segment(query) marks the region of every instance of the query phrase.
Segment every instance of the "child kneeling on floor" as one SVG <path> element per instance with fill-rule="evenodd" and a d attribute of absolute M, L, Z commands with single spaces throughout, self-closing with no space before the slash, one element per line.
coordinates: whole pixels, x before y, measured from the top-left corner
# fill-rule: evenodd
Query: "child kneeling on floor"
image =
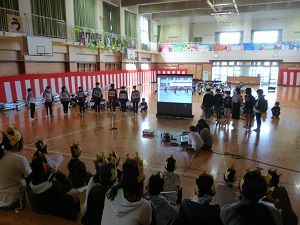
<path fill-rule="evenodd" d="M 272 118 L 271 116 L 272 119 L 277 118 L 278 118 L 280 114 L 280 110 L 281 110 L 279 106 L 280 103 L 279 102 L 275 102 L 275 106 L 271 109 L 272 113 Z"/>

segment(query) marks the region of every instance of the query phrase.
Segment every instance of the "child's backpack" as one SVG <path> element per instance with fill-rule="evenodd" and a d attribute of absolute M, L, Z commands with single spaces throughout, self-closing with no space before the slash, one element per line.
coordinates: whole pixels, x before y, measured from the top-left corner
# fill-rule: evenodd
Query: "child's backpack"
<path fill-rule="evenodd" d="M 266 112 L 268 109 L 268 102 L 263 96 L 263 99 L 261 107 L 261 112 Z"/>

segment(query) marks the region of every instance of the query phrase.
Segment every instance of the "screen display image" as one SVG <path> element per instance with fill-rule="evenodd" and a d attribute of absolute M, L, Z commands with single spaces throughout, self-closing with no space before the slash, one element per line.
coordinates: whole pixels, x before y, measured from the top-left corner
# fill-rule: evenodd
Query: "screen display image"
<path fill-rule="evenodd" d="M 188 134 L 184 134 L 180 135 L 180 142 L 183 143 L 188 143 Z"/>
<path fill-rule="evenodd" d="M 192 83 L 193 79 L 192 75 L 158 75 L 157 83 L 158 87 L 157 92 L 158 96 L 157 100 L 158 102 L 179 103 L 192 103 Z"/>

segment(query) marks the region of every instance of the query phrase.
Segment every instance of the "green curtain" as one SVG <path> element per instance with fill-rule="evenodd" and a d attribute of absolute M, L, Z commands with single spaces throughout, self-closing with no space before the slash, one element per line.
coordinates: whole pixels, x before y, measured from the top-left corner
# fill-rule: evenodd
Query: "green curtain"
<path fill-rule="evenodd" d="M 103 15 L 105 19 L 104 18 L 103 29 L 107 32 L 117 34 L 121 33 L 120 32 L 120 11 L 119 7 L 117 7 L 108 3 L 103 1 Z"/>
<path fill-rule="evenodd" d="M 19 7 L 18 0 L 0 0 L 0 7 L 10 9 L 19 11 Z"/>
<path fill-rule="evenodd" d="M 109 32 L 110 32 L 111 28 L 110 30 L 110 4 L 109 4 L 105 2 L 103 2 L 103 16 L 104 18 L 103 23 L 103 27 L 104 31 Z"/>
<path fill-rule="evenodd" d="M 161 31 L 161 27 L 159 24 L 157 27 L 157 43 L 159 43 Z"/>
<path fill-rule="evenodd" d="M 8 31 L 8 26 L 6 14 L 15 15 L 19 16 L 19 14 L 18 12 L 10 11 L 9 9 L 18 11 L 19 9 L 19 7 L 18 0 L 0 0 L 0 7 L 5 8 L 7 9 L 1 9 L 0 18 L 1 23 L 0 26 L 0 30 L 4 31 Z"/>
<path fill-rule="evenodd" d="M 113 6 L 112 4 L 111 11 L 111 22 L 112 28 L 111 32 L 115 34 L 120 34 L 120 11 L 119 7 Z"/>
<path fill-rule="evenodd" d="M 62 38 L 66 38 L 66 28 L 64 24 L 66 19 L 65 11 L 65 0 L 31 0 L 32 22 L 33 30 L 33 34 Z"/>
<path fill-rule="evenodd" d="M 96 24 L 96 10 L 97 4 L 96 0 L 74 0 L 74 12 L 75 26 L 85 27 L 86 28 L 97 29 Z"/>
<path fill-rule="evenodd" d="M 96 14 L 97 0 L 74 0 L 74 12 L 75 26 L 76 26 L 93 29 L 97 29 L 96 22 Z M 80 32 L 76 31 L 75 34 L 75 39 L 78 40 L 79 40 Z"/>
<path fill-rule="evenodd" d="M 137 18 L 136 14 L 126 11 L 125 12 L 125 35 L 130 37 L 137 38 L 136 22 L 136 18 Z"/>

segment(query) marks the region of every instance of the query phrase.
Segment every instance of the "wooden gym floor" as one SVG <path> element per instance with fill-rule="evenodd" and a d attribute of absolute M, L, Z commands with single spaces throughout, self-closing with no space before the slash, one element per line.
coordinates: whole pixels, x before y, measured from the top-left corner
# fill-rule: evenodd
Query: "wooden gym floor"
<path fill-rule="evenodd" d="M 179 135 L 184 131 L 188 131 L 190 125 L 195 125 L 202 114 L 200 107 L 202 100 L 202 95 L 193 95 L 193 109 L 194 119 L 168 118 L 156 118 L 156 96 L 154 92 L 156 84 L 148 84 L 137 87 L 141 92 L 141 96 L 146 98 L 149 106 L 148 112 L 133 117 L 133 111 L 124 115 L 119 111 L 112 117 L 107 110 L 102 110 L 101 115 L 96 115 L 94 110 L 86 110 L 86 116 L 79 115 L 79 109 L 71 108 L 68 118 L 64 117 L 61 104 L 57 104 L 53 107 L 54 111 L 54 118 L 46 118 L 43 106 L 37 106 L 36 117 L 34 121 L 30 121 L 28 108 L 17 111 L 9 111 L 1 112 L 0 120 L 1 122 L 0 129 L 6 130 L 7 126 L 13 124 L 20 130 L 24 138 L 25 146 L 21 153 L 31 161 L 31 157 L 35 149 L 34 144 L 38 138 L 43 137 L 48 145 L 49 154 L 61 153 L 64 157 L 64 161 L 60 167 L 61 171 L 67 173 L 67 163 L 70 158 L 69 146 L 74 142 L 78 142 L 82 149 L 81 159 L 85 162 L 89 170 L 94 173 L 93 161 L 96 155 L 102 152 L 107 156 L 113 149 L 121 158 L 120 168 L 128 153 L 133 158 L 137 151 L 144 162 L 146 178 L 145 185 L 150 175 L 164 168 L 166 160 L 172 153 L 177 161 L 177 172 L 182 174 L 183 192 L 183 198 L 194 198 L 195 179 L 203 170 L 214 176 L 216 182 L 223 182 L 223 174 L 229 166 L 233 164 L 237 167 L 238 181 L 248 168 L 253 169 L 261 166 L 264 175 L 269 168 L 276 168 L 281 176 L 281 182 L 288 190 L 294 210 L 300 219 L 300 134 L 300 102 L 299 97 L 300 87 L 278 87 L 275 92 L 268 92 L 267 87 L 263 87 L 264 91 L 269 102 L 269 111 L 263 115 L 261 132 L 248 131 L 243 128 L 244 120 L 240 120 L 238 125 L 234 127 L 230 124 L 221 123 L 217 126 L 213 118 L 211 118 L 210 127 L 215 139 L 213 146 L 213 152 L 205 151 L 198 153 L 187 151 L 183 148 L 170 145 L 161 141 L 161 133 L 170 132 L 179 142 Z M 275 101 L 279 101 L 281 109 L 280 119 L 271 119 L 271 109 Z M 145 129 L 155 129 L 155 137 L 143 137 L 141 131 Z M 224 154 L 225 153 L 236 154 L 237 158 Z M 118 129 L 110 130 L 111 126 Z M 131 88 L 126 91 L 131 92 Z M 256 122 L 252 128 L 256 127 Z"/>

